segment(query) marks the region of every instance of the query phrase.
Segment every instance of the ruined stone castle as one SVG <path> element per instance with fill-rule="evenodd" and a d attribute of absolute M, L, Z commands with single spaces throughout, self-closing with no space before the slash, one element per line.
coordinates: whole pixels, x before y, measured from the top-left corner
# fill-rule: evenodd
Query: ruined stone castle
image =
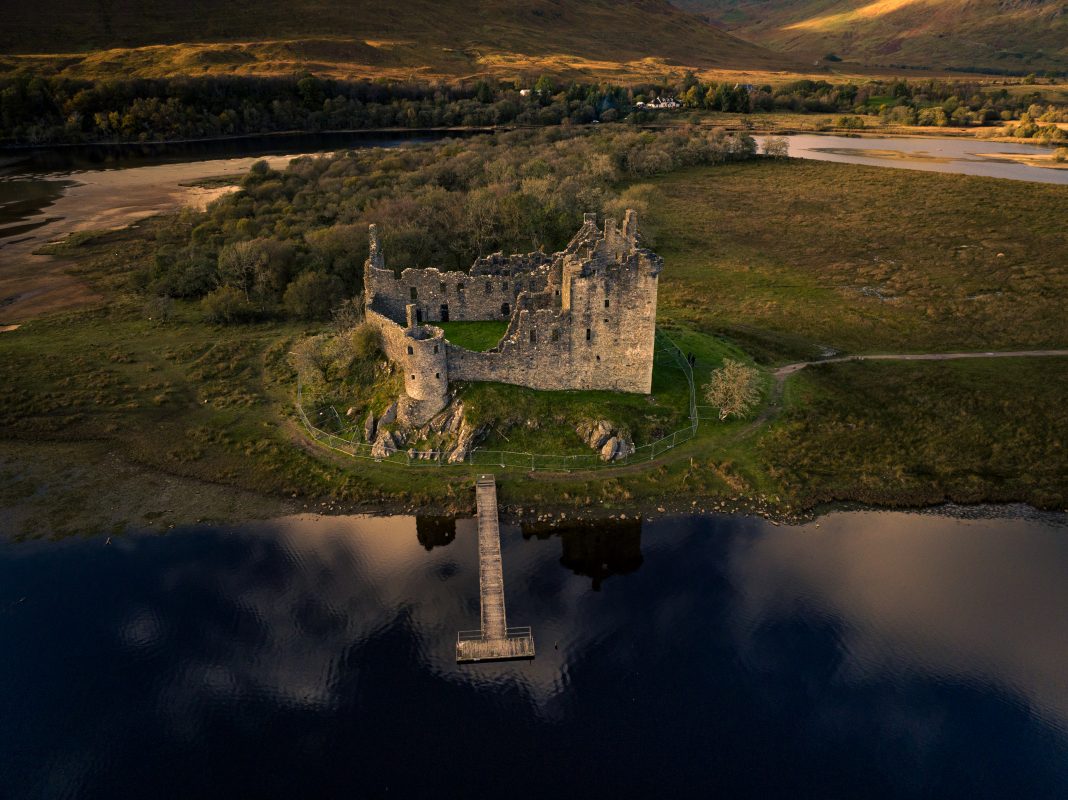
<path fill-rule="evenodd" d="M 416 426 L 426 422 L 449 403 L 449 381 L 495 381 L 545 390 L 600 389 L 647 394 L 651 392 L 658 279 L 663 259 L 639 245 L 636 212 L 628 210 L 621 229 L 609 218 L 599 230 L 595 214 L 587 214 L 583 225 L 563 251 L 548 255 L 541 252 L 507 256 L 500 253 L 477 259 L 468 272 L 407 268 L 398 277 L 386 267 L 375 225 L 370 226 L 370 251 L 364 273 L 366 319 L 380 331 L 386 356 L 403 370 L 405 392 L 397 408 L 402 420 Z M 506 332 L 494 348 L 481 353 L 450 343 L 435 322 L 508 320 Z"/>

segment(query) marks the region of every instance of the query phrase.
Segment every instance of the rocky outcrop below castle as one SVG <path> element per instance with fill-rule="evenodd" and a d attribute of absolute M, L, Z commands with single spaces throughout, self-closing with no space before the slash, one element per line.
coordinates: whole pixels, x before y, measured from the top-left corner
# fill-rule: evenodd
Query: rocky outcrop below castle
<path fill-rule="evenodd" d="M 629 434 L 625 431 L 618 429 L 606 420 L 602 420 L 582 422 L 576 427 L 576 431 L 582 440 L 592 448 L 599 453 L 601 460 L 607 462 L 624 460 L 635 452 L 635 448 Z"/>
<path fill-rule="evenodd" d="M 371 455 L 377 458 L 386 458 L 405 449 L 410 459 L 438 460 L 450 464 L 463 463 L 489 430 L 487 425 L 474 425 L 465 418 L 463 403 L 459 401 L 453 403 L 422 426 L 412 426 L 398 418 L 397 403 L 391 404 L 382 415 L 376 418 L 370 412 L 364 424 L 365 440 L 372 445 Z"/>

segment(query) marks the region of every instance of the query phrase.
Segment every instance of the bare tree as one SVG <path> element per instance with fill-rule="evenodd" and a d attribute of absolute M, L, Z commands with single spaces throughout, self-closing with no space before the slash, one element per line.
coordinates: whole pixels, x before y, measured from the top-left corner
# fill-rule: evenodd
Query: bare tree
<path fill-rule="evenodd" d="M 789 156 L 789 142 L 787 138 L 783 137 L 767 137 L 763 143 L 763 152 L 765 156 L 776 158 L 785 158 Z"/>
<path fill-rule="evenodd" d="M 745 417 L 760 400 L 759 374 L 757 369 L 727 358 L 722 367 L 713 372 L 710 381 L 703 389 L 705 399 L 712 405 L 718 408 L 720 421 L 731 417 Z"/>

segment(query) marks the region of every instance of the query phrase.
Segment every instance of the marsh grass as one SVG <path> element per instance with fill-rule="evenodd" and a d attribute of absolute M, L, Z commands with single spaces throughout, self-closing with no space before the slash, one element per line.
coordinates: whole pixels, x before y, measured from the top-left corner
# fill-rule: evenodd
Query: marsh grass
<path fill-rule="evenodd" d="M 791 379 L 789 407 L 780 422 L 759 441 L 758 452 L 763 466 L 787 494 L 814 502 L 849 500 L 892 505 L 921 505 L 942 502 L 1025 501 L 1044 507 L 1063 508 L 1068 500 L 1068 411 L 1062 399 L 1068 394 L 1068 358 L 946 361 L 942 362 L 830 364 L 808 369 Z"/>
<path fill-rule="evenodd" d="M 660 315 L 730 337 L 766 362 L 812 356 L 824 348 L 855 352 L 906 352 L 1064 347 L 1068 340 L 1062 301 L 1068 291 L 1068 196 L 1063 187 L 965 176 L 794 160 L 787 164 L 763 161 L 681 171 L 651 181 L 657 190 L 650 208 L 667 265 L 661 278 Z"/>

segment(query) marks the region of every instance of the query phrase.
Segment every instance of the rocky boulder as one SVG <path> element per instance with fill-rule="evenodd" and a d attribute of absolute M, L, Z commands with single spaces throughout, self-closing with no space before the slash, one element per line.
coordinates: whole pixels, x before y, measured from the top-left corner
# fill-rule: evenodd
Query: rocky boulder
<path fill-rule="evenodd" d="M 604 419 L 595 421 L 585 421 L 576 426 L 576 431 L 582 440 L 588 444 L 592 449 L 601 450 L 604 446 L 614 434 L 614 429 L 611 423 Z"/>
<path fill-rule="evenodd" d="M 369 411 L 363 425 L 363 430 L 365 441 L 373 444 L 377 428 L 376 419 L 373 412 Z"/>
<path fill-rule="evenodd" d="M 377 427 L 380 428 L 391 424 L 397 420 L 397 403 L 395 400 L 383 413 L 377 420 Z"/>
<path fill-rule="evenodd" d="M 374 443 L 372 448 L 371 455 L 376 458 L 387 458 L 397 451 L 397 447 L 391 434 L 387 431 L 381 431 Z"/>
<path fill-rule="evenodd" d="M 606 462 L 623 460 L 635 452 L 635 448 L 627 433 L 619 429 L 608 421 L 603 419 L 594 421 L 585 421 L 576 426 L 576 432 L 592 449 L 598 452 L 602 460 Z"/>

